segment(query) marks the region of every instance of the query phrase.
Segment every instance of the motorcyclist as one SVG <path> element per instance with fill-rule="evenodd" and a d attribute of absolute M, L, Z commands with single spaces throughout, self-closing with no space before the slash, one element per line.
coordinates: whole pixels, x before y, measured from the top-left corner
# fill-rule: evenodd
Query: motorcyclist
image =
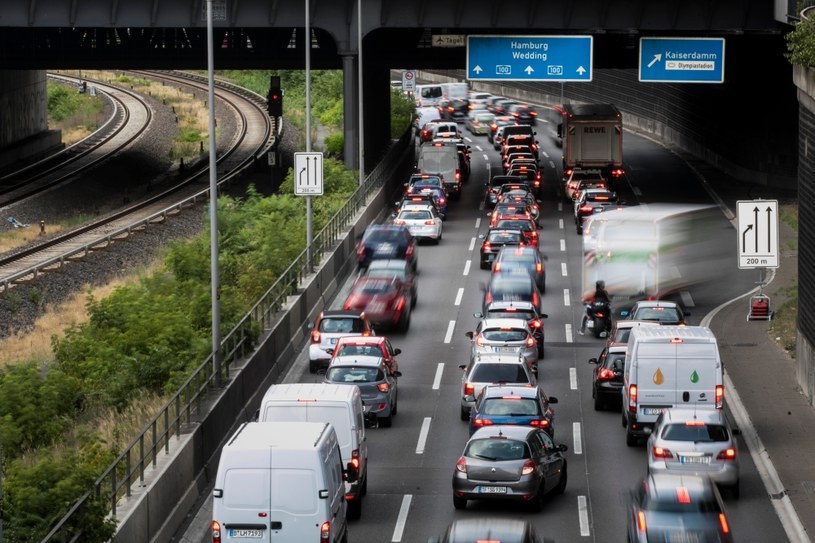
<path fill-rule="evenodd" d="M 605 287 L 605 282 L 602 280 L 598 280 L 595 285 L 596 289 L 592 297 L 587 300 L 585 304 L 585 308 L 586 310 L 583 316 L 581 326 L 579 332 L 580 335 L 584 335 L 588 320 L 593 317 L 592 308 L 593 304 L 597 302 L 604 302 L 610 306 L 611 302 L 610 297 Z"/>

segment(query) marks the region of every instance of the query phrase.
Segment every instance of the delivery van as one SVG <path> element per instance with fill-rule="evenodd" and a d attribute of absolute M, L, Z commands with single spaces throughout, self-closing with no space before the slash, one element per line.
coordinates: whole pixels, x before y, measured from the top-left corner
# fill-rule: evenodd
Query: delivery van
<path fill-rule="evenodd" d="M 249 422 L 241 425 L 222 450 L 213 491 L 212 514 L 212 541 L 216 543 L 300 543 L 308 541 L 343 543 L 347 541 L 346 501 L 344 496 L 343 467 L 336 433 L 331 423 L 291 422 Z"/>
<path fill-rule="evenodd" d="M 356 520 L 361 514 L 361 500 L 367 489 L 367 446 L 362 399 L 359 387 L 346 385 L 319 383 L 293 383 L 291 384 L 276 384 L 269 387 L 261 402 L 258 418 L 260 422 L 281 421 L 328 422 L 332 424 L 336 432 L 344 467 L 349 475 L 346 482 L 346 496 L 348 500 L 348 517 Z"/>
<path fill-rule="evenodd" d="M 435 84 L 426 84 L 416 85 L 415 99 L 416 101 L 417 107 L 438 107 L 444 96 L 444 89 L 442 84 L 433 83 Z"/>
<path fill-rule="evenodd" d="M 462 177 L 459 165 L 458 151 L 455 142 L 429 142 L 421 144 L 415 173 L 420 173 L 441 175 L 446 189 L 451 198 L 460 198 Z"/>
<path fill-rule="evenodd" d="M 632 329 L 628 339 L 623 382 L 622 422 L 626 430 L 626 443 L 630 446 L 636 445 L 639 439 L 650 434 L 660 413 L 667 408 L 680 407 L 693 407 L 701 409 L 722 409 L 724 400 L 723 369 L 716 338 L 709 328 L 698 326 L 639 326 Z"/>

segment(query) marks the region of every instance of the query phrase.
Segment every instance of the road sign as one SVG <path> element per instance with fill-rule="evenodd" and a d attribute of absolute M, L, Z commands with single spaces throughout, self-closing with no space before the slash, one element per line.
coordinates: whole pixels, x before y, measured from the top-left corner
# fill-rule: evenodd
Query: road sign
<path fill-rule="evenodd" d="M 416 88 L 416 71 L 402 71 L 402 88 L 404 92 L 415 92 Z"/>
<path fill-rule="evenodd" d="M 739 259 L 739 268 L 743 269 L 764 268 L 779 268 L 779 239 L 778 204 L 777 200 L 752 200 L 750 201 L 737 201 L 737 228 Z"/>
<path fill-rule="evenodd" d="M 723 83 L 724 79 L 724 38 L 666 38 L 650 37 L 640 39 L 639 74 L 639 82 Z"/>
<path fill-rule="evenodd" d="M 592 81 L 593 36 L 467 36 L 467 78 L 473 80 L 534 81 Z"/>
<path fill-rule="evenodd" d="M 433 34 L 431 38 L 431 43 L 433 47 L 465 47 L 465 35 L 459 34 Z"/>
<path fill-rule="evenodd" d="M 294 155 L 294 177 L 295 195 L 302 196 L 323 195 L 323 152 L 296 152 Z"/>

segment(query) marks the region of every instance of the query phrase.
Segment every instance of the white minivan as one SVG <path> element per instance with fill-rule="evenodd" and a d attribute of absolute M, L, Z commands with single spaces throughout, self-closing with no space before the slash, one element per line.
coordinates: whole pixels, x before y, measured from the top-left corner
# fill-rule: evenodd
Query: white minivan
<path fill-rule="evenodd" d="M 262 422 L 285 421 L 329 422 L 334 426 L 340 447 L 344 468 L 347 472 L 346 491 L 349 518 L 356 519 L 361 516 L 362 496 L 367 492 L 367 462 L 368 456 L 363 407 L 359 386 L 321 383 L 292 383 L 271 385 L 262 399 L 257 419 Z"/>
<path fill-rule="evenodd" d="M 332 425 L 328 423 L 293 422 L 271 423 L 250 422 L 241 425 L 222 450 L 213 491 L 211 532 L 213 542 L 236 543 L 301 543 L 307 541 L 347 543 L 346 503 L 344 494 L 343 468 L 337 436 Z"/>
<path fill-rule="evenodd" d="M 626 430 L 626 443 L 630 446 L 636 445 L 640 438 L 650 434 L 658 417 L 665 409 L 679 407 L 722 409 L 724 400 L 723 369 L 716 338 L 709 328 L 700 326 L 638 326 L 631 329 L 628 342 L 623 380 L 622 422 Z"/>

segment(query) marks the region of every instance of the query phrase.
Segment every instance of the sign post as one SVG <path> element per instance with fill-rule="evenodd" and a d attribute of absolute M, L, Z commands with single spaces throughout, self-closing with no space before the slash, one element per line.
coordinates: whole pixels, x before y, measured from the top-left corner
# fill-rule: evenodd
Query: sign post
<path fill-rule="evenodd" d="M 467 36 L 467 78 L 471 80 L 514 81 L 592 81 L 593 36 Z"/>
<path fill-rule="evenodd" d="M 779 241 L 778 204 L 777 200 L 737 201 L 737 225 L 739 264 L 739 269 L 779 268 Z"/>
<path fill-rule="evenodd" d="M 724 83 L 724 38 L 677 38 L 649 37 L 640 39 L 639 70 L 639 82 L 695 83 Z"/>

